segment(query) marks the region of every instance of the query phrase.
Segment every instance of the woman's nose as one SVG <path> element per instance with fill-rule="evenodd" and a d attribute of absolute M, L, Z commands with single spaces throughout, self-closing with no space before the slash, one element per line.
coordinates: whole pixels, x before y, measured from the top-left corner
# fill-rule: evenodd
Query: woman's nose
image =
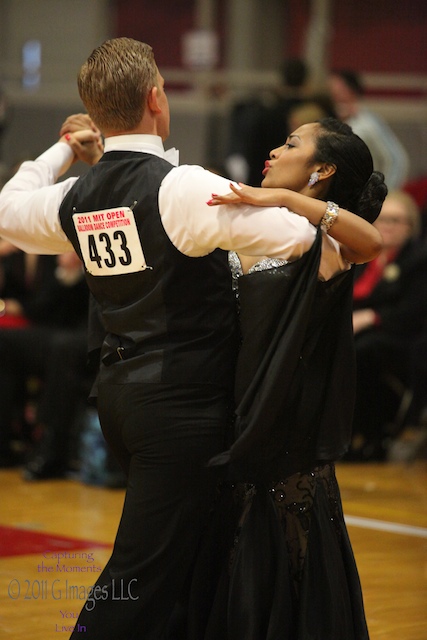
<path fill-rule="evenodd" d="M 275 148 L 270 151 L 269 157 L 272 159 L 277 159 L 280 155 L 281 151 L 283 148 L 283 146 L 277 148 Z"/>

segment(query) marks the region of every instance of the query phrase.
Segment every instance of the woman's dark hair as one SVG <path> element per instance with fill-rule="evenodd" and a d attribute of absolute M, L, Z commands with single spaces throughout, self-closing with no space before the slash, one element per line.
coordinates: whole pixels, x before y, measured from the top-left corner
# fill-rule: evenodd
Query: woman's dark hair
<path fill-rule="evenodd" d="M 365 142 L 353 132 L 350 126 L 334 118 L 326 118 L 319 121 L 320 128 L 316 140 L 316 151 L 314 157 L 314 162 L 325 162 L 335 165 L 336 171 L 333 177 L 327 195 L 327 199 L 332 201 L 362 217 L 372 223 L 379 214 L 384 200 L 387 194 L 387 188 L 384 182 L 384 175 L 379 172 L 373 171 L 373 162 L 371 154 Z"/>

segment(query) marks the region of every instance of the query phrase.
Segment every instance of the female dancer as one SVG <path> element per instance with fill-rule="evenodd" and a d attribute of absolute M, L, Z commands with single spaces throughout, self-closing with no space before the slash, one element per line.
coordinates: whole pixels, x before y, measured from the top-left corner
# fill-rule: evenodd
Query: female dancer
<path fill-rule="evenodd" d="M 332 240 L 327 231 L 345 232 L 345 220 L 340 220 L 336 203 L 372 222 L 377 216 L 387 191 L 382 174 L 374 172 L 370 151 L 348 126 L 331 118 L 303 126 L 290 135 L 285 145 L 272 151 L 264 170 L 263 188 L 232 187 L 232 194 L 212 197 L 211 205 L 241 202 L 252 204 L 286 206 L 299 213 L 305 206 L 307 217 L 319 227 L 313 248 L 295 263 L 233 255 L 231 264 L 237 279 L 241 330 L 241 346 L 237 369 L 235 439 L 229 450 L 211 461 L 211 465 L 227 470 L 228 481 L 223 484 L 194 575 L 190 598 L 189 637 L 208 640 L 366 640 L 368 635 L 358 574 L 344 520 L 334 464 L 350 446 L 355 374 L 352 326 L 351 322 L 353 269 L 349 264 L 334 273 L 329 259 Z M 323 218 L 311 208 L 307 195 L 328 201 Z M 343 247 L 342 254 L 351 261 L 351 253 Z"/>

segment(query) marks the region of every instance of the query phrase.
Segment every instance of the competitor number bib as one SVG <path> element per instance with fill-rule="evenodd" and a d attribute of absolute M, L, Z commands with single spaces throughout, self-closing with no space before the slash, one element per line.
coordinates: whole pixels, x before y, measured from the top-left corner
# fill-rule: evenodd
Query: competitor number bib
<path fill-rule="evenodd" d="M 138 272 L 149 268 L 146 263 L 139 236 L 133 211 L 128 207 L 119 207 L 117 208 L 85 213 L 73 213 L 73 220 L 86 269 L 92 276 L 99 276 L 120 275 Z"/>

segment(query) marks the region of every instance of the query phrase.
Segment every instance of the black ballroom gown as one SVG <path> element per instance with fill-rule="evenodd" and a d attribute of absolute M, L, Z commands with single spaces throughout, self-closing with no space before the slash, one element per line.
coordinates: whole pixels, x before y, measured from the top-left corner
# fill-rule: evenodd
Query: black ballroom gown
<path fill-rule="evenodd" d="M 320 231 L 315 245 L 303 258 L 291 264 L 269 259 L 255 266 L 253 272 L 239 278 L 239 298 L 242 338 L 236 385 L 236 421 L 233 444 L 228 451 L 211 461 L 212 466 L 227 477 L 220 484 L 210 525 L 199 553 L 190 588 L 186 638 L 193 640 L 368 640 L 361 587 L 352 549 L 344 519 L 334 463 L 349 447 L 354 396 L 354 350 L 351 323 L 353 269 L 345 272 L 326 282 L 317 279 L 321 245 Z M 231 262 L 234 273 L 240 269 L 236 255 Z"/>

